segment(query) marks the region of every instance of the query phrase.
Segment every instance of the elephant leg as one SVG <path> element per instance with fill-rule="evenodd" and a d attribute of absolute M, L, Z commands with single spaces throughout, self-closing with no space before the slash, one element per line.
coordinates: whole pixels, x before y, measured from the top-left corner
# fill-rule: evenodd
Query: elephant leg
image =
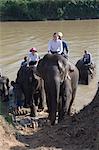
<path fill-rule="evenodd" d="M 69 80 L 66 80 L 66 82 L 65 80 L 61 86 L 60 94 L 61 96 L 61 106 L 59 111 L 59 115 L 58 122 L 60 122 L 63 118 L 64 120 L 64 117 L 67 113 L 69 109 L 71 102 L 72 97 L 72 93 L 71 84 Z"/>
<path fill-rule="evenodd" d="M 31 96 L 30 93 L 31 93 L 29 89 L 25 87 L 23 87 L 22 90 L 25 98 L 24 103 L 24 107 L 29 107 L 30 103 Z"/>
<path fill-rule="evenodd" d="M 46 102 L 48 110 L 48 114 L 51 110 L 50 107 L 51 104 L 50 103 L 49 97 L 50 95 L 48 86 L 46 82 L 44 82 L 44 85 L 46 97 Z M 51 118 L 49 117 L 48 117 L 49 119 Z"/>
<path fill-rule="evenodd" d="M 29 107 L 30 105 L 30 98 L 31 100 L 29 93 L 24 92 L 26 93 L 24 93 L 25 98 L 24 107 Z"/>
<path fill-rule="evenodd" d="M 66 84 L 65 81 L 64 81 L 61 86 L 60 89 L 60 96 L 58 110 L 58 122 L 62 122 L 60 121 L 64 118 L 66 110 L 65 106 L 66 104 L 66 99 L 67 101 L 66 96 L 66 92 L 65 88 Z"/>
<path fill-rule="evenodd" d="M 44 82 L 44 83 L 46 95 L 46 100 L 48 108 L 49 118 L 51 122 L 51 125 L 54 125 L 55 123 L 56 117 L 57 107 L 57 103 L 59 99 L 60 84 L 57 80 L 53 80 L 53 81 L 50 82 L 52 83 Z"/>
<path fill-rule="evenodd" d="M 77 88 L 73 89 L 72 95 L 72 99 L 71 99 L 70 103 L 67 114 L 70 115 L 71 109 L 71 107 L 73 103 L 76 93 L 76 89 Z"/>
<path fill-rule="evenodd" d="M 44 108 L 42 103 L 42 99 L 39 91 L 35 94 L 34 95 L 34 102 L 36 107 L 38 107 L 38 111 L 42 111 Z"/>
<path fill-rule="evenodd" d="M 32 117 L 36 117 L 37 115 L 37 109 L 35 104 L 34 95 L 33 95 L 31 100 L 30 103 L 30 116 Z"/>
<path fill-rule="evenodd" d="M 40 89 L 39 92 L 39 100 L 38 109 L 39 109 L 43 110 L 44 108 L 44 89 Z"/>
<path fill-rule="evenodd" d="M 26 90 L 24 94 L 25 96 L 25 105 L 24 103 L 25 107 L 30 107 L 30 116 L 32 117 L 36 117 L 37 113 L 36 107 L 35 104 L 34 96 L 31 89 L 27 89 L 27 92 Z"/>
<path fill-rule="evenodd" d="M 37 107 L 39 104 L 39 93 L 38 92 L 33 95 L 34 99 L 34 102 Z"/>
<path fill-rule="evenodd" d="M 36 117 L 37 115 L 37 110 L 35 105 L 33 103 L 30 107 L 30 116 L 32 117 Z"/>
<path fill-rule="evenodd" d="M 62 107 L 63 108 L 62 104 L 63 106 L 62 101 L 62 96 L 60 96 L 60 99 L 58 105 L 58 122 L 62 122 L 60 121 L 62 120 L 64 115 Z"/>

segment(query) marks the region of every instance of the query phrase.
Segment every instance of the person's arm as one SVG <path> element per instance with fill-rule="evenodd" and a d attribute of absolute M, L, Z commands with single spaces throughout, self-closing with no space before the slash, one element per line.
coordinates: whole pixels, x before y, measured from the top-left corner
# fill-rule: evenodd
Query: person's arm
<path fill-rule="evenodd" d="M 30 51 L 27 57 L 27 66 L 29 66 L 29 62 L 30 56 Z"/>
<path fill-rule="evenodd" d="M 84 53 L 83 58 L 83 62 L 86 62 L 86 58 Z"/>
<path fill-rule="evenodd" d="M 49 41 L 48 44 L 48 53 L 50 53 L 51 49 L 51 41 Z"/>
<path fill-rule="evenodd" d="M 90 61 L 89 63 L 91 64 L 92 62 L 92 55 L 93 54 L 89 53 L 90 59 L 89 57 Z"/>
<path fill-rule="evenodd" d="M 58 47 L 59 51 L 59 53 L 60 55 L 63 51 L 63 45 L 61 40 L 59 40 L 59 49 Z"/>
<path fill-rule="evenodd" d="M 38 53 L 34 54 L 36 55 L 36 61 L 38 62 L 39 61 L 39 57 Z"/>
<path fill-rule="evenodd" d="M 63 51 L 64 49 L 67 55 L 69 53 L 69 49 L 67 44 L 64 40 L 63 43 Z"/>

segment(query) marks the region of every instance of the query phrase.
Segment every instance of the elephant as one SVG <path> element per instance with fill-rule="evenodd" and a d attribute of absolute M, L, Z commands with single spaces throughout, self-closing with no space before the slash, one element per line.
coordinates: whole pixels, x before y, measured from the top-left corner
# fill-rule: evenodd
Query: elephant
<path fill-rule="evenodd" d="M 58 122 L 60 122 L 64 117 L 66 113 L 70 115 L 70 110 L 75 97 L 77 87 L 79 78 L 79 74 L 78 69 L 65 58 L 61 55 L 57 54 L 47 54 L 38 62 L 37 69 L 38 74 L 44 81 L 44 87 L 46 95 L 46 101 L 48 109 L 49 116 L 48 117 L 51 123 L 51 125 L 53 125 L 55 124 L 56 116 L 57 110 L 58 112 Z M 72 68 L 74 69 L 71 69 Z"/>
<path fill-rule="evenodd" d="M 83 59 L 79 59 L 76 64 L 77 69 L 78 67 L 79 73 L 79 84 L 83 84 L 88 85 L 90 82 L 92 78 L 93 80 L 93 78 L 95 74 L 95 64 L 89 64 L 91 65 L 85 64 L 84 65 Z"/>
<path fill-rule="evenodd" d="M 36 70 L 35 66 L 25 67 L 27 66 L 22 66 L 19 70 L 17 74 L 16 83 L 19 84 L 20 87 L 24 95 L 25 99 L 24 106 L 26 107 L 30 107 L 31 111 L 31 114 L 30 115 L 34 117 L 35 117 L 37 113 L 36 106 L 38 106 L 38 110 L 39 109 L 43 110 L 44 108 L 44 95 L 43 80 L 39 77 L 36 75 Z"/>
<path fill-rule="evenodd" d="M 8 101 L 9 89 L 9 78 L 5 76 L 1 76 L 0 74 L 0 97 L 2 101 Z"/>

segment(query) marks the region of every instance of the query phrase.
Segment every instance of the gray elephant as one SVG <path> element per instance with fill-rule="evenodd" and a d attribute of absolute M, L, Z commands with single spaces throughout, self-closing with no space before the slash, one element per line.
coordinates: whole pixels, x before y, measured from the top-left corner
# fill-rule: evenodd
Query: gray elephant
<path fill-rule="evenodd" d="M 56 113 L 58 109 L 58 121 L 60 122 L 63 118 L 65 114 L 65 113 L 70 114 L 70 112 L 71 106 L 75 97 L 77 87 L 78 83 L 79 75 L 78 70 L 72 63 L 71 65 L 69 61 L 61 55 L 55 54 L 47 54 L 40 60 L 38 64 L 37 69 L 39 76 L 43 78 L 44 82 L 44 86 L 46 95 L 46 100 L 48 109 L 49 117 L 50 120 L 52 125 L 56 124 L 55 123 L 56 117 Z M 72 68 L 74 69 L 71 69 Z"/>
<path fill-rule="evenodd" d="M 84 63 L 83 60 L 84 59 L 81 59 L 77 61 L 76 66 L 78 68 L 79 72 L 79 84 L 83 84 L 88 85 L 90 82 L 92 78 L 93 80 L 93 78 L 95 74 L 95 67 L 96 69 L 95 64 L 91 64 L 89 65 Z"/>
<path fill-rule="evenodd" d="M 25 102 L 24 106 L 26 107 L 30 107 L 31 111 L 31 116 L 34 116 L 35 118 L 36 114 L 36 107 L 34 106 L 38 106 L 38 108 L 43 110 L 44 108 L 44 95 L 43 80 L 35 74 L 35 69 L 37 69 L 33 66 L 27 67 L 25 67 L 24 66 L 20 68 L 17 74 L 16 83 L 19 84 L 20 87 L 25 97 Z"/>

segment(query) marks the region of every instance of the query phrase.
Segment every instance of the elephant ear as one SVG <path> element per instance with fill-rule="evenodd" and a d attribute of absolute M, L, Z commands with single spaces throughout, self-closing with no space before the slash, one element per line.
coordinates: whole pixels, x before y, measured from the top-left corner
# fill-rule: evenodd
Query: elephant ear
<path fill-rule="evenodd" d="M 72 63 L 68 61 L 69 68 L 69 72 L 74 72 L 75 68 L 75 67 Z"/>
<path fill-rule="evenodd" d="M 68 64 L 62 64 L 64 63 L 60 60 L 58 60 L 58 68 L 60 72 L 61 82 L 62 82 L 66 79 L 68 72 L 69 69 Z"/>
<path fill-rule="evenodd" d="M 58 61 L 58 65 L 60 72 L 64 72 L 65 69 L 61 61 L 59 59 Z"/>
<path fill-rule="evenodd" d="M 43 78 L 44 76 L 45 66 L 46 62 L 45 64 L 44 59 L 40 59 L 38 63 L 36 73 L 39 77 Z"/>

